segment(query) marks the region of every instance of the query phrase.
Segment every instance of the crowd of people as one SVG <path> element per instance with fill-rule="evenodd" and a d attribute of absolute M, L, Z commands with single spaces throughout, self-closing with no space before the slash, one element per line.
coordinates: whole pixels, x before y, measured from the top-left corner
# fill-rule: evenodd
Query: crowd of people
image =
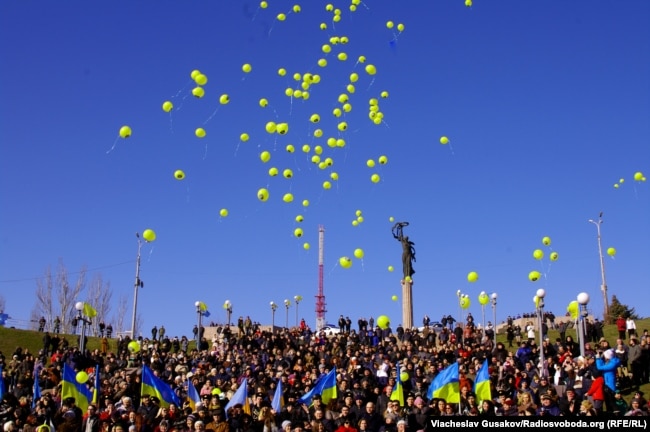
<path fill-rule="evenodd" d="M 429 418 L 437 416 L 517 416 L 648 415 L 648 403 L 639 391 L 628 405 L 621 395 L 621 370 L 633 370 L 632 385 L 647 383 L 650 376 L 650 335 L 646 330 L 623 335 L 611 346 L 604 338 L 584 345 L 584 356 L 580 356 L 580 347 L 569 334 L 552 342 L 547 336 L 540 348 L 533 338 L 522 339 L 512 350 L 475 325 L 470 314 L 466 323 L 451 322 L 441 329 L 425 325 L 422 330 L 369 327 L 369 320 L 358 320 L 358 327 L 334 335 L 316 332 L 303 324 L 291 329 L 265 331 L 258 325 L 222 326 L 209 341 L 204 336 L 196 349 L 185 337 L 171 337 L 159 329 L 149 338 L 139 338 L 137 351 L 128 338 L 111 339 L 110 343 L 84 352 L 60 339 L 55 347 L 51 340 L 38 354 L 19 347 L 7 358 L 0 352 L 0 363 L 5 390 L 0 403 L 0 419 L 6 432 L 48 432 L 43 424 L 63 432 L 303 432 L 416 432 L 424 429 Z M 76 371 L 90 370 L 99 365 L 98 399 L 83 413 L 72 398 L 61 398 L 62 369 L 65 363 Z M 164 406 L 156 397 L 141 396 L 142 365 L 148 366 L 183 401 L 179 405 Z M 430 396 L 429 387 L 439 373 L 455 362 L 459 364 L 459 402 Z M 317 394 L 309 406 L 297 402 L 331 368 L 336 368 L 337 396 L 325 403 Z M 476 375 L 486 359 L 493 397 L 480 401 L 473 389 Z M 251 410 L 238 403 L 226 412 L 226 406 L 242 383 L 247 382 Z M 283 407 L 277 411 L 270 406 L 280 381 L 283 394 Z M 200 394 L 201 402 L 192 404 L 187 394 L 190 381 Z M 404 390 L 404 401 L 397 400 L 393 392 L 399 379 Z M 34 379 L 39 381 L 41 398 L 33 398 Z M 541 351 L 546 362 L 540 362 Z"/>

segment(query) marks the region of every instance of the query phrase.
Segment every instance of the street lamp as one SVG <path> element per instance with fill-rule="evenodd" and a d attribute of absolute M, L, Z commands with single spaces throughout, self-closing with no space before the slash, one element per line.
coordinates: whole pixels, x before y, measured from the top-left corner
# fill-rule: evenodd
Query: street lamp
<path fill-rule="evenodd" d="M 484 336 L 486 331 L 485 316 L 485 308 L 488 302 L 489 302 L 489 298 L 486 292 L 484 291 L 483 291 L 479 294 L 478 299 L 480 306 L 481 304 L 482 318 L 482 322 L 483 334 Z"/>
<path fill-rule="evenodd" d="M 226 310 L 227 314 L 227 320 L 228 328 L 230 328 L 231 317 L 233 309 L 232 304 L 230 301 L 231 300 L 226 300 L 223 305 L 223 308 Z"/>
<path fill-rule="evenodd" d="M 275 324 L 274 326 L 275 318 L 275 313 L 278 307 L 278 306 L 273 300 L 272 302 L 271 300 L 270 305 L 272 312 L 272 334 L 274 331 Z"/>
<path fill-rule="evenodd" d="M 579 319 L 579 335 L 580 351 L 580 355 L 584 358 L 585 354 L 586 332 L 586 319 L 588 314 L 587 309 L 587 305 L 589 301 L 589 295 L 583 291 L 582 293 L 578 294 L 577 299 L 579 306 L 580 310 Z"/>
<path fill-rule="evenodd" d="M 197 351 L 201 352 L 200 351 L 201 332 L 202 322 L 202 317 L 201 302 L 196 300 L 195 304 L 197 315 L 197 327 L 198 329 L 196 343 Z"/>
<path fill-rule="evenodd" d="M 534 300 L 536 306 L 537 316 L 537 323 L 539 330 L 540 340 L 539 344 L 540 362 L 541 369 L 540 376 L 544 377 L 548 376 L 545 362 L 543 346 L 543 330 L 542 326 L 544 318 L 543 315 L 545 291 L 543 288 L 537 290 Z"/>
<path fill-rule="evenodd" d="M 494 330 L 494 345 L 496 348 L 497 328 L 496 307 L 497 305 L 497 293 L 492 293 L 491 296 L 491 304 L 493 312 Z"/>
<path fill-rule="evenodd" d="M 75 308 L 78 313 L 78 320 L 81 324 L 80 341 L 79 346 L 82 357 L 85 353 L 85 329 L 87 321 L 83 316 L 82 312 L 84 308 L 84 303 L 80 301 L 75 304 Z"/>
<path fill-rule="evenodd" d="M 291 301 L 289 299 L 285 299 L 284 302 L 284 303 L 286 310 L 286 315 L 285 326 L 287 329 L 289 328 L 288 323 L 289 309 L 291 305 Z"/>
<path fill-rule="evenodd" d="M 464 328 L 463 323 L 463 317 L 462 312 L 461 299 L 462 295 L 461 290 L 457 290 L 457 292 L 456 294 L 458 298 L 459 315 L 459 322 Z M 453 330 L 453 324 L 452 326 L 452 332 Z"/>
<path fill-rule="evenodd" d="M 600 212 L 598 221 L 595 221 L 589 218 L 588 222 L 593 223 L 597 228 L 597 237 L 599 253 L 601 272 L 601 276 L 602 280 L 601 289 L 603 295 L 604 305 L 604 315 L 603 319 L 606 324 L 608 324 L 611 322 L 609 314 L 609 304 L 608 300 L 606 278 L 605 269 L 605 265 L 602 247 L 601 235 L 601 231 L 600 227 L 603 222 L 602 215 L 603 217 L 603 212 Z"/>
<path fill-rule="evenodd" d="M 142 242 L 139 233 L 136 232 L 136 236 L 138 244 L 137 256 L 136 263 L 136 270 L 134 288 L 134 296 L 133 309 L 131 329 L 131 339 L 134 340 L 136 339 L 136 315 L 137 311 L 138 289 L 143 287 L 143 283 L 139 277 L 140 272 L 141 252 Z"/>
<path fill-rule="evenodd" d="M 299 314 L 298 310 L 299 308 L 299 304 L 302 300 L 304 298 L 300 295 L 296 295 L 295 294 L 294 299 L 296 306 L 296 326 L 300 325 L 299 324 Z"/>

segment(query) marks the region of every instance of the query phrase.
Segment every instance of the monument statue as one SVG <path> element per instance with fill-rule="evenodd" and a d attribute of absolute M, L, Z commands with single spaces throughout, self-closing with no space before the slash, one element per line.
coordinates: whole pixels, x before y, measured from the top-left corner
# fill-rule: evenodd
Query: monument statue
<path fill-rule="evenodd" d="M 404 279 L 411 278 L 415 271 L 412 264 L 416 260 L 415 253 L 414 242 L 410 241 L 408 236 L 404 236 L 402 229 L 410 224 L 407 222 L 397 222 L 392 229 L 392 233 L 395 239 L 397 239 L 402 245 L 403 252 L 402 255 L 402 259 L 403 275 Z"/>

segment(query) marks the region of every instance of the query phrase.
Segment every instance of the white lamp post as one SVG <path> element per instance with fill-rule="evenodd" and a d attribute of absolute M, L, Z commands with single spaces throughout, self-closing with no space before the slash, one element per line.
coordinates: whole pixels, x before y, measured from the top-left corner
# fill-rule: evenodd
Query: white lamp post
<path fill-rule="evenodd" d="M 275 327 L 274 323 L 275 317 L 275 313 L 278 307 L 278 306 L 273 300 L 272 302 L 271 300 L 270 305 L 272 312 L 272 334 L 274 331 L 274 327 Z"/>
<path fill-rule="evenodd" d="M 75 308 L 78 313 L 78 322 L 81 322 L 80 341 L 79 346 L 82 357 L 85 353 L 85 329 L 86 321 L 82 314 L 84 306 L 83 302 L 80 301 L 75 304 Z"/>
<path fill-rule="evenodd" d="M 230 327 L 231 317 L 233 309 L 232 304 L 229 299 L 224 302 L 223 308 L 226 310 L 227 314 L 227 323 L 229 329 Z"/>
<path fill-rule="evenodd" d="M 293 297 L 296 305 L 296 326 L 300 325 L 299 324 L 299 314 L 298 310 L 299 308 L 299 304 L 302 300 L 304 298 L 300 295 L 297 295 Z"/>
<path fill-rule="evenodd" d="M 491 296 L 491 302 L 493 313 L 493 318 L 494 324 L 493 322 L 494 328 L 494 345 L 496 348 L 497 328 L 496 308 L 497 304 L 497 293 L 492 293 Z"/>
<path fill-rule="evenodd" d="M 202 324 L 202 319 L 201 302 L 196 300 L 195 304 L 197 315 L 197 328 L 198 328 L 196 344 L 197 349 L 200 353 L 201 330 Z"/>
<path fill-rule="evenodd" d="M 548 376 L 544 355 L 543 344 L 543 331 L 542 326 L 543 322 L 544 304 L 545 290 L 542 288 L 538 289 L 534 298 L 536 306 L 537 316 L 537 322 L 539 330 L 540 340 L 539 344 L 540 364 L 541 367 L 540 376 Z"/>
<path fill-rule="evenodd" d="M 139 233 L 136 233 L 137 243 L 138 241 L 138 246 L 136 262 L 136 270 L 134 288 L 134 296 L 133 309 L 131 329 L 131 339 L 136 341 L 136 319 L 137 309 L 138 293 L 138 289 L 143 287 L 143 283 L 140 279 L 139 275 L 140 271 L 141 251 L 142 243 Z"/>
<path fill-rule="evenodd" d="M 609 324 L 611 322 L 609 314 L 609 305 L 607 291 L 607 287 L 605 269 L 605 265 L 602 246 L 601 235 L 601 225 L 603 221 L 602 217 L 604 212 L 600 212 L 598 221 L 595 221 L 589 218 L 588 222 L 593 223 L 597 228 L 597 238 L 599 253 L 601 272 L 601 281 L 602 279 L 601 290 L 603 295 L 604 305 L 604 313 L 603 320 L 605 324 Z"/>
<path fill-rule="evenodd" d="M 586 333 L 586 320 L 588 312 L 587 311 L 587 305 L 590 299 L 588 294 L 582 291 L 577 297 L 577 302 L 578 300 L 580 310 L 579 317 L 579 335 L 580 351 L 580 355 L 584 358 L 585 353 Z"/>
<path fill-rule="evenodd" d="M 286 309 L 286 313 L 285 326 L 288 330 L 289 309 L 291 305 L 291 301 L 289 299 L 285 299 L 284 302 L 285 307 Z"/>

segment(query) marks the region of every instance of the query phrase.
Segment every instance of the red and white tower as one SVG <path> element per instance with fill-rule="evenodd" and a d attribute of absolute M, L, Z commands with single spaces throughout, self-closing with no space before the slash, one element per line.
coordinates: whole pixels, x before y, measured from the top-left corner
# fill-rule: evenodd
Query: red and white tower
<path fill-rule="evenodd" d="M 323 225 L 319 225 L 319 246 L 318 269 L 318 291 L 316 297 L 316 329 L 319 330 L 326 324 L 325 315 L 326 309 L 326 305 L 324 291 L 323 271 L 324 259 L 324 229 Z"/>

